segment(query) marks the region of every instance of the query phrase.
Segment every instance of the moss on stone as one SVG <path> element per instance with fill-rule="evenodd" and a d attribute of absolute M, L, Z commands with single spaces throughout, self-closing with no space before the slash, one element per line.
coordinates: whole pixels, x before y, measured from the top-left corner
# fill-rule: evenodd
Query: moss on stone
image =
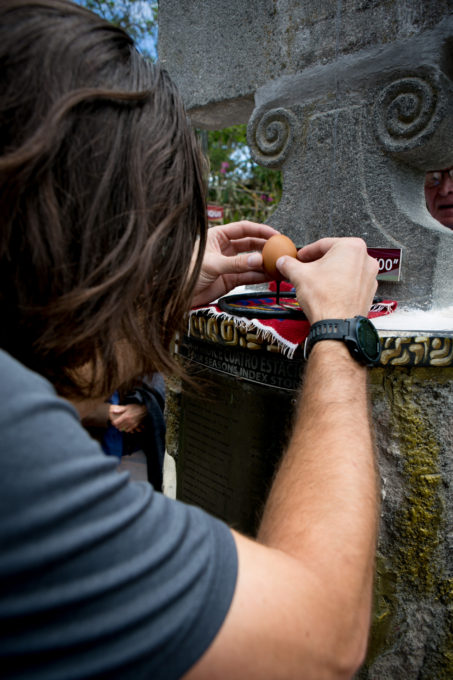
<path fill-rule="evenodd" d="M 440 533 L 444 526 L 442 498 L 439 492 L 442 482 L 439 465 L 439 445 L 428 418 L 429 414 L 424 413 L 418 401 L 419 383 L 412 373 L 400 372 L 393 375 L 399 389 L 393 389 L 392 413 L 395 430 L 398 436 L 405 480 L 405 503 L 397 522 L 397 528 L 400 538 L 397 554 L 398 571 L 405 586 L 421 595 L 428 595 L 432 594 L 438 582 L 437 566 L 439 561 L 439 551 Z"/>
<path fill-rule="evenodd" d="M 390 420 L 393 430 L 389 436 L 396 444 L 399 461 L 398 467 L 403 479 L 403 499 L 390 527 L 393 545 L 387 546 L 385 555 L 378 555 L 377 563 L 373 621 L 367 658 L 362 678 L 368 677 L 368 670 L 381 654 L 389 651 L 397 642 L 397 622 L 405 608 L 405 603 L 416 600 L 442 604 L 443 616 L 438 626 L 436 647 L 426 656 L 420 679 L 452 680 L 453 676 L 453 579 L 447 577 L 445 545 L 446 524 L 441 463 L 443 452 L 429 416 L 435 406 L 430 389 L 452 381 L 452 369 L 419 368 L 415 369 L 390 368 L 373 370 L 371 380 L 373 390 L 379 389 L 379 399 L 387 400 L 390 410 Z"/>

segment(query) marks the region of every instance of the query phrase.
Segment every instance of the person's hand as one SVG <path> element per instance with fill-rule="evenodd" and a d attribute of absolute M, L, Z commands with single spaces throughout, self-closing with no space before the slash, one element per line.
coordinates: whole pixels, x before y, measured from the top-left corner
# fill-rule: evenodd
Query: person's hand
<path fill-rule="evenodd" d="M 228 292 L 238 285 L 261 283 L 270 280 L 262 268 L 262 260 L 261 251 L 267 239 L 279 232 L 267 225 L 244 221 L 209 228 L 207 238 L 207 243 L 200 275 L 195 290 L 192 305 L 197 306 L 209 303 Z"/>
<path fill-rule="evenodd" d="M 122 432 L 131 433 L 143 431 L 143 425 L 142 423 L 146 415 L 146 408 L 144 405 L 136 404 L 128 404 L 126 405 L 111 405 L 109 409 L 109 417 L 112 425 Z"/>
<path fill-rule="evenodd" d="M 329 318 L 350 318 L 357 315 L 367 316 L 377 287 L 378 261 L 368 255 L 365 242 L 358 238 L 325 238 L 306 246 L 298 252 L 297 259 L 285 256 L 276 261 L 278 269 L 295 287 L 298 300 L 310 323 Z"/>

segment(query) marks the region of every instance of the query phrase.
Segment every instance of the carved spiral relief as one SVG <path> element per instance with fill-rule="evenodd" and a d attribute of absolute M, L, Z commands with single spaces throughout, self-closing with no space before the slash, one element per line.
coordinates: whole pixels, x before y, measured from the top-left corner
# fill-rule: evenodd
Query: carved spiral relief
<path fill-rule="evenodd" d="M 376 101 L 374 118 L 377 137 L 385 149 L 389 151 L 402 151 L 411 149 L 419 145 L 423 139 L 430 136 L 435 130 L 439 122 L 439 105 L 437 92 L 431 83 L 419 77 L 408 77 L 393 82 L 381 91 Z"/>
<path fill-rule="evenodd" d="M 247 134 L 248 142 L 256 161 L 263 166 L 272 167 L 279 167 L 287 156 L 292 146 L 295 134 L 297 124 L 297 120 L 294 114 L 289 110 L 282 108 L 278 108 L 267 111 L 263 114 L 261 112 L 251 117 L 248 127 Z"/>

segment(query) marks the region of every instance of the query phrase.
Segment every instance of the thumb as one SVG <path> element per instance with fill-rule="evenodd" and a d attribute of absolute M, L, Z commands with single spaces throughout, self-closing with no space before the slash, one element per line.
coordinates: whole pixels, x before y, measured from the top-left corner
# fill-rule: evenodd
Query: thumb
<path fill-rule="evenodd" d="M 123 413 L 125 410 L 125 406 L 117 405 L 111 405 L 109 409 L 110 413 L 115 415 L 119 415 Z"/>
<path fill-rule="evenodd" d="M 238 274 L 247 272 L 251 270 L 262 270 L 263 259 L 261 253 L 257 252 L 251 252 L 234 255 L 236 256 L 223 256 L 219 264 L 219 274 Z"/>
<path fill-rule="evenodd" d="M 294 278 L 297 272 L 300 274 L 302 265 L 296 258 L 289 256 L 280 256 L 276 262 L 276 267 L 277 269 L 285 279 L 290 281 L 295 286 L 295 282 Z"/>
<path fill-rule="evenodd" d="M 261 252 L 253 252 L 245 255 L 246 259 L 246 265 L 247 269 L 262 269 L 263 265 L 263 258 Z"/>

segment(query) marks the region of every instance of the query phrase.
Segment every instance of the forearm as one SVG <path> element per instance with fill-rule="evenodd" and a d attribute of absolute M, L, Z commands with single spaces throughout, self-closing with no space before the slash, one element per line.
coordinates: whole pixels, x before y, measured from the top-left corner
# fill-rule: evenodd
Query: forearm
<path fill-rule="evenodd" d="M 369 616 L 377 524 L 377 487 L 372 437 L 369 424 L 366 369 L 353 361 L 342 342 L 319 342 L 313 350 L 308 363 L 292 438 L 267 502 L 258 538 L 264 544 L 278 548 L 300 560 L 321 579 L 338 605 L 338 611 L 343 614 L 347 606 L 364 624 Z"/>
<path fill-rule="evenodd" d="M 202 661 L 189 676 L 191 680 L 220 679 L 238 676 L 258 680 L 269 678 L 320 680 L 350 680 L 364 659 L 368 636 L 378 511 L 375 464 L 368 409 L 366 369 L 355 362 L 342 342 L 324 340 L 313 347 L 304 377 L 304 385 L 293 428 L 293 434 L 269 496 L 256 542 L 235 533 L 239 564 L 235 596 L 224 626 Z M 300 261 L 290 257 L 280 258 L 276 264 L 283 276 L 295 285 L 299 302 L 311 324 L 321 320 L 366 315 L 376 289 L 377 262 L 367 255 L 365 243 L 359 239 L 324 239 L 300 251 Z"/>

